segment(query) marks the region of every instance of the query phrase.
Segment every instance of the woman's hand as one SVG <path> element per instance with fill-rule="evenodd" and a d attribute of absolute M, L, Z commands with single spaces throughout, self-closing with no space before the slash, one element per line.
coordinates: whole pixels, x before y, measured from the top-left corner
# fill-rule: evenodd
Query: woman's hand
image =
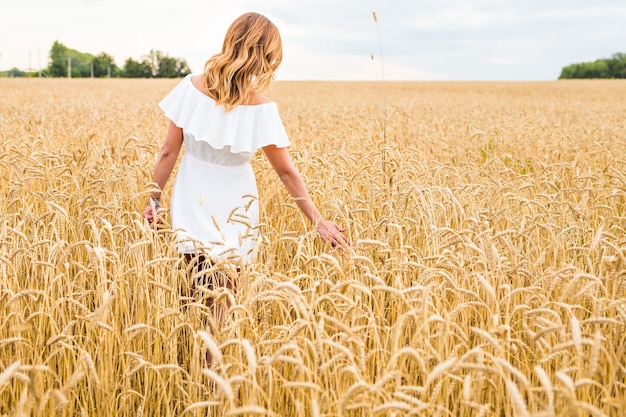
<path fill-rule="evenodd" d="M 343 250 L 351 246 L 351 243 L 349 239 L 344 233 L 347 229 L 338 225 L 332 221 L 324 220 L 320 220 L 317 225 L 317 231 L 320 236 L 325 243 L 330 243 L 332 247 L 338 247 Z"/>
<path fill-rule="evenodd" d="M 159 212 L 161 208 L 160 206 L 156 206 L 153 204 L 148 204 L 143 213 L 144 218 L 148 221 L 149 224 L 155 227 L 159 227 L 162 222 L 161 217 Z"/>

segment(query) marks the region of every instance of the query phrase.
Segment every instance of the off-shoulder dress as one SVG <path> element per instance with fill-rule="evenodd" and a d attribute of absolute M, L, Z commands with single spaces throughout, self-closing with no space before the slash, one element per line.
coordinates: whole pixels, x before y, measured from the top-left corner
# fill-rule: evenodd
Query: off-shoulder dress
<path fill-rule="evenodd" d="M 248 262 L 252 260 L 258 236 L 259 209 L 257 185 L 250 161 L 257 150 L 268 145 L 283 147 L 289 146 L 290 142 L 279 114 L 277 104 L 271 101 L 257 105 L 239 105 L 228 111 L 193 85 L 190 74 L 178 83 L 158 104 L 166 116 L 177 126 L 182 128 L 185 148 L 174 183 L 170 206 L 172 226 L 176 232 L 179 253 L 201 253 L 215 260 L 238 259 L 242 262 Z"/>

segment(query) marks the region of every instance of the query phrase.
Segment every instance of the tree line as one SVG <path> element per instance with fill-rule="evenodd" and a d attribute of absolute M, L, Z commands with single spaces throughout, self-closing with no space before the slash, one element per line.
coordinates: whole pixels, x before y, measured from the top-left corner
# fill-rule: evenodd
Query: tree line
<path fill-rule="evenodd" d="M 579 79 L 602 78 L 606 79 L 615 78 L 626 78 L 626 53 L 615 53 L 611 58 L 601 59 L 591 62 L 576 63 L 567 66 L 562 69 L 559 79 Z"/>
<path fill-rule="evenodd" d="M 171 57 L 160 51 L 152 50 L 139 61 L 129 58 L 125 62 L 122 68 L 117 66 L 112 56 L 103 52 L 97 56 L 72 49 L 55 40 L 50 50 L 48 66 L 42 70 L 42 75 L 49 77 L 70 77 L 74 78 L 89 77 L 99 78 L 108 77 L 135 78 L 172 78 L 183 77 L 192 72 L 185 60 Z M 2 75 L 16 77 L 31 76 L 34 74 L 13 68 Z"/>

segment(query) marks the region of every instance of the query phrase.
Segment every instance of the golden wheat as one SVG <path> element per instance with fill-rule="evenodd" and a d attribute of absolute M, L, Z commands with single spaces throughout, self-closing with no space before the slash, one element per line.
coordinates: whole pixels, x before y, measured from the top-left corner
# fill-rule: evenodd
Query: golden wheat
<path fill-rule="evenodd" d="M 209 292 L 231 306 L 229 316 L 219 333 L 207 331 L 215 321 L 208 306 L 191 296 L 190 267 L 177 253 L 167 211 L 161 230 L 150 229 L 140 216 L 150 190 L 153 165 L 167 125 L 156 104 L 177 80 L 0 79 L 0 397 L 0 415 L 426 416 L 529 416 L 574 415 L 620 416 L 626 403 L 626 188 L 626 84 L 616 81 L 386 83 L 384 104 L 376 83 L 277 82 L 271 90 L 292 140 L 291 153 L 309 187 L 312 199 L 328 217 L 348 227 L 354 247 L 343 253 L 322 245 L 261 154 L 254 159 L 262 216 L 257 261 L 238 273 L 238 293 Z M 223 265 L 221 273 L 233 275 L 233 265 Z M 170 183 L 162 200 L 167 208 Z M 215 363 L 207 369 L 207 351 Z"/>

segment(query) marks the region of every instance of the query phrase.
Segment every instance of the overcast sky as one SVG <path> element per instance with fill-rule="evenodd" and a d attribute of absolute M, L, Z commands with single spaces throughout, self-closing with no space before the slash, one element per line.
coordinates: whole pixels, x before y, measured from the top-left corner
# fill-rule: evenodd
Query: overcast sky
<path fill-rule="evenodd" d="M 206 59 L 220 50 L 225 30 L 236 17 L 247 11 L 256 11 L 266 15 L 279 27 L 283 39 L 284 61 L 277 74 L 277 79 L 336 80 L 379 80 L 383 77 L 388 80 L 552 80 L 558 78 L 562 67 L 574 63 L 606 58 L 617 52 L 626 52 L 626 1 L 620 0 L 320 0 L 0 0 L 0 69 L 46 67 L 51 44 L 57 40 L 69 48 L 95 55 L 105 52 L 113 56 L 120 67 L 128 57 L 138 60 L 153 49 L 187 61 L 193 72 L 200 72 Z M 373 12 L 377 15 L 378 23 L 374 23 Z"/>

